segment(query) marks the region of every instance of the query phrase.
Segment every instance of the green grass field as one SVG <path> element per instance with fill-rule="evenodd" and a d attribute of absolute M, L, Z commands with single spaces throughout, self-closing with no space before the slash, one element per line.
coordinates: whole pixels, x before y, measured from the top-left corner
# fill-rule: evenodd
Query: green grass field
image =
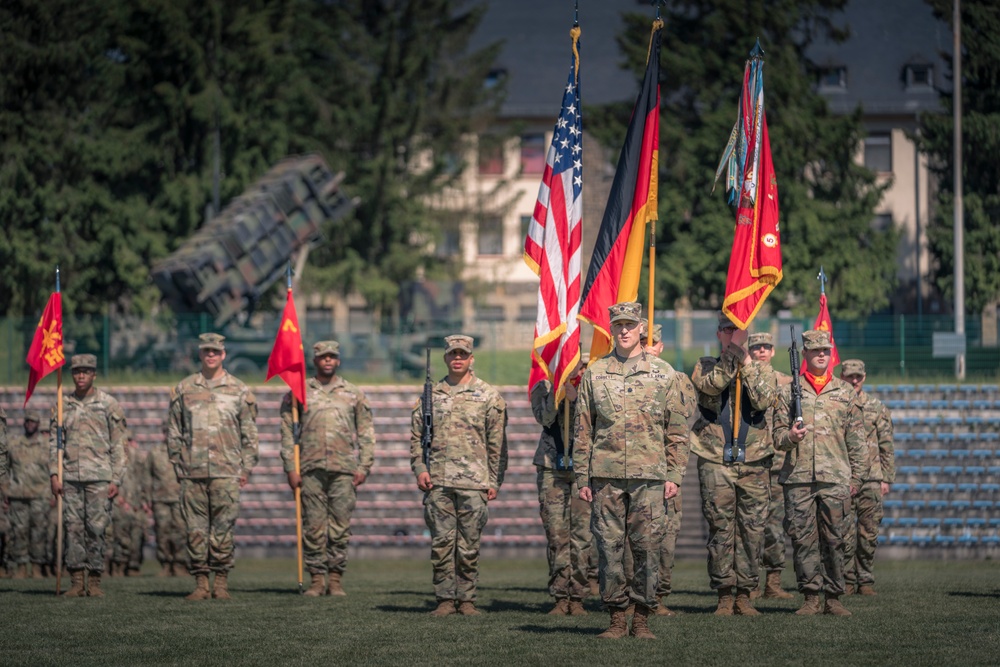
<path fill-rule="evenodd" d="M 494 560 L 487 555 L 482 561 L 479 604 L 484 616 L 431 618 L 430 564 L 424 560 L 352 561 L 345 579 L 346 598 L 302 598 L 297 593 L 293 561 L 242 560 L 231 577 L 232 601 L 187 602 L 182 598 L 192 587 L 192 579 L 161 579 L 151 576 L 156 564 L 148 564 L 143 576 L 106 580 L 106 599 L 57 599 L 50 580 L 0 581 L 0 665 L 328 665 L 351 664 L 396 665 L 738 665 L 996 665 L 1000 659 L 1000 563 L 993 561 L 959 562 L 879 562 L 879 597 L 844 599 L 854 617 L 794 617 L 799 601 L 759 601 L 762 617 L 713 617 L 714 595 L 709 591 L 703 562 L 678 563 L 675 573 L 675 592 L 669 605 L 683 614 L 652 619 L 656 642 L 596 640 L 595 635 L 607 625 L 598 600 L 588 600 L 589 617 L 551 617 L 543 614 L 551 606 L 545 590 L 545 564 L 541 561 Z"/>

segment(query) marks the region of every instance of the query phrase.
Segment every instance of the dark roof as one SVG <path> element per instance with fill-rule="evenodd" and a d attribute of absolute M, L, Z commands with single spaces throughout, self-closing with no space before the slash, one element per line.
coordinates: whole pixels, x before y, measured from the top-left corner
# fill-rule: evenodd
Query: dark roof
<path fill-rule="evenodd" d="M 813 60 L 822 65 L 846 67 L 846 88 L 833 92 L 822 91 L 834 113 L 848 113 L 862 103 L 867 114 L 896 115 L 941 109 L 936 89 L 907 87 L 904 68 L 909 64 L 933 64 L 933 85 L 938 88 L 950 87 L 940 52 L 951 53 L 951 30 L 946 23 L 936 20 L 925 0 L 851 0 L 845 12 L 835 18 L 837 23 L 850 25 L 851 38 L 840 44 L 818 43 L 809 51 Z M 502 39 L 504 44 L 496 65 L 507 73 L 507 96 L 502 113 L 509 117 L 556 117 L 570 62 L 570 31 L 573 21 L 573 3 L 568 0 L 488 0 L 488 9 L 471 43 L 476 48 Z M 622 29 L 621 13 L 648 13 L 652 21 L 653 11 L 647 0 L 579 0 L 582 50 L 581 93 L 585 105 L 632 100 L 637 92 L 637 81 L 621 67 L 623 60 L 616 39 Z"/>

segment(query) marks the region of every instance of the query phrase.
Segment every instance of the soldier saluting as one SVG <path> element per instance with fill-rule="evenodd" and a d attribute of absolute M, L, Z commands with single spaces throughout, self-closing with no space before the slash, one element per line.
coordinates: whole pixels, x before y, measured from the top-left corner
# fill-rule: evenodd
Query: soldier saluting
<path fill-rule="evenodd" d="M 438 604 L 430 615 L 443 616 L 454 614 L 479 615 L 475 605 L 481 533 L 488 519 L 487 502 L 495 499 L 502 483 L 507 463 L 506 422 L 506 402 L 491 385 L 476 377 L 473 371 L 473 338 L 463 335 L 445 336 L 446 347 L 444 357 L 449 372 L 445 378 L 433 385 L 431 396 L 433 415 L 433 438 L 425 455 L 421 442 L 424 426 L 422 401 L 417 402 L 411 418 L 411 465 L 419 489 L 424 492 L 424 517 L 431 534 L 431 555 L 435 596 Z"/>

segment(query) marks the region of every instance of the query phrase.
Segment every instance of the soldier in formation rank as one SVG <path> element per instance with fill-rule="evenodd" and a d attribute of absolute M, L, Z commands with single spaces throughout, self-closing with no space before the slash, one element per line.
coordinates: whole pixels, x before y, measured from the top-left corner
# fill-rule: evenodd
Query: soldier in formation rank
<path fill-rule="evenodd" d="M 791 599 L 795 596 L 782 589 L 781 578 L 786 560 L 786 544 L 784 494 L 779 480 L 780 472 L 787 453 L 775 450 L 770 470 L 770 492 L 771 496 L 764 536 L 763 566 L 766 576 L 763 598 Z M 764 332 L 750 334 L 748 340 L 749 350 L 752 358 L 759 363 L 770 366 L 775 353 L 772 334 Z M 791 382 L 791 377 L 778 371 L 773 371 L 778 390 Z M 774 408 L 767 411 L 767 428 L 770 437 L 773 430 Z M 759 597 L 760 591 L 756 588 L 751 594 L 751 598 Z"/>
<path fill-rule="evenodd" d="M 806 597 L 797 615 L 830 614 L 840 616 L 852 615 L 838 599 L 845 591 L 845 538 L 849 525 L 850 500 L 860 486 L 866 447 L 861 406 L 854 390 L 849 384 L 833 376 L 829 367 L 831 342 L 827 331 L 811 330 L 803 333 L 803 354 L 807 368 L 802 375 L 801 423 L 793 421 L 791 416 L 792 394 L 790 384 L 784 387 L 775 414 L 773 435 L 775 447 L 788 453 L 780 478 L 785 496 L 787 529 L 792 542 L 798 589 Z M 821 608 L 819 594 L 825 590 L 825 603 Z"/>
<path fill-rule="evenodd" d="M 676 461 L 688 437 L 681 389 L 674 370 L 666 362 L 646 354 L 640 342 L 641 304 L 628 302 L 609 307 L 614 350 L 611 354 L 592 363 L 584 374 L 577 403 L 577 435 L 574 452 L 574 467 L 581 499 L 592 503 L 591 525 L 599 550 L 601 596 L 610 613 L 610 627 L 599 637 L 617 639 L 629 634 L 644 639 L 655 639 L 648 626 L 648 616 L 657 609 L 660 554 L 666 523 L 664 501 L 676 495 L 677 484 L 668 481 L 668 471 L 678 469 Z M 630 581 L 625 575 L 625 541 L 631 546 L 635 572 Z M 626 611 L 630 604 L 636 605 L 630 632 L 627 626 Z"/>
<path fill-rule="evenodd" d="M 888 493 L 895 478 L 894 445 L 894 435 L 891 415 L 888 409 L 879 399 L 863 390 L 866 375 L 864 361 L 850 358 L 842 363 L 840 377 L 854 388 L 861 406 L 867 446 L 858 493 L 853 498 L 845 544 L 845 594 L 877 595 L 874 589 L 873 561 L 878 544 L 879 529 L 883 514 L 883 496 Z"/>
<path fill-rule="evenodd" d="M 161 568 L 158 576 L 178 576 L 186 571 L 186 539 L 184 522 L 181 512 L 181 487 L 174 467 L 169 460 L 166 443 L 166 425 L 164 425 L 164 440 L 155 444 L 147 457 L 150 497 L 154 522 L 154 529 L 157 547 L 156 556 Z"/>
<path fill-rule="evenodd" d="M 444 359 L 448 369 L 448 375 L 432 387 L 433 439 L 426 453 L 421 444 L 424 425 L 421 400 L 414 407 L 411 423 L 411 467 L 420 490 L 424 492 L 424 517 L 431 534 L 431 556 L 434 588 L 437 606 L 431 615 L 444 616 L 453 614 L 476 615 L 480 613 L 475 606 L 481 534 L 488 519 L 487 503 L 497 497 L 507 465 L 506 425 L 507 421 L 506 402 L 494 388 L 476 376 L 472 370 L 473 356 L 473 338 L 463 335 L 446 336 Z"/>
<path fill-rule="evenodd" d="M 111 518 L 112 501 L 119 491 L 126 466 L 125 447 L 127 428 L 124 414 L 118 402 L 105 392 L 93 386 L 96 375 L 96 356 L 89 354 L 79 354 L 71 357 L 71 371 L 75 389 L 64 397 L 63 434 L 64 439 L 63 484 L 58 481 L 58 457 L 56 437 L 57 415 L 52 416 L 49 455 L 49 466 L 51 489 L 54 495 L 63 495 L 63 519 L 65 537 L 65 566 L 71 576 L 71 588 L 64 594 L 68 597 L 104 597 L 100 584 L 105 561 L 106 534 Z"/>
<path fill-rule="evenodd" d="M 112 555 L 109 571 L 110 575 L 128 576 L 139 572 L 142 562 L 149 505 L 149 484 L 147 454 L 141 450 L 134 438 L 129 438 L 126 447 L 126 455 L 127 463 L 121 489 L 113 504 L 111 533 L 113 544 Z"/>
<path fill-rule="evenodd" d="M 15 568 L 14 578 L 25 578 L 30 564 L 32 578 L 41 578 L 50 556 L 47 541 L 50 507 L 52 497 L 49 482 L 49 459 L 48 442 L 42 439 L 39 431 L 40 415 L 35 411 L 27 411 L 24 416 L 23 435 L 13 438 L 9 445 L 10 468 L 7 479 L 0 483 L 3 489 L 4 505 L 8 513 L 11 526 L 8 553 L 8 564 Z"/>
<path fill-rule="evenodd" d="M 555 615 L 587 615 L 582 602 L 590 590 L 587 573 L 592 539 L 590 528 L 591 505 L 580 498 L 575 476 L 572 469 L 573 444 L 575 440 L 575 424 L 577 390 L 580 374 L 590 355 L 584 355 L 564 383 L 565 399 L 570 407 L 568 420 L 564 403 L 556 404 L 553 384 L 548 380 L 539 381 L 532 390 L 530 400 L 534 418 L 543 428 L 533 461 L 537 471 L 537 484 L 541 518 L 546 535 L 549 572 L 549 593 L 555 600 L 555 605 L 549 613 Z"/>
<path fill-rule="evenodd" d="M 186 600 L 229 599 L 228 574 L 234 564 L 234 531 L 239 512 L 240 489 L 247 484 L 252 470 L 258 460 L 257 403 L 253 392 L 246 384 L 224 370 L 222 364 L 225 358 L 224 337 L 213 332 L 200 335 L 199 351 L 201 370 L 181 381 L 172 393 L 168 422 L 168 452 L 181 483 L 182 509 L 186 529 L 189 570 L 196 579 L 196 588 Z M 209 574 L 213 572 L 215 577 L 210 591 Z"/>
<path fill-rule="evenodd" d="M 305 591 L 305 596 L 343 595 L 342 576 L 346 568 L 351 516 L 356 504 L 357 488 L 366 481 L 374 462 L 375 435 L 370 405 L 364 393 L 358 387 L 336 375 L 340 363 L 339 342 L 323 341 L 313 345 L 313 360 L 317 375 L 307 381 L 306 411 L 300 415 L 300 472 L 295 471 L 292 403 L 291 392 L 285 395 L 281 408 L 281 455 L 290 488 L 301 487 L 304 559 L 311 576 L 311 587 Z"/>
<path fill-rule="evenodd" d="M 692 378 L 698 397 L 700 417 L 694 427 L 697 438 L 691 450 L 697 455 L 703 514 L 709 526 L 708 551 L 708 568 L 711 588 L 719 595 L 715 615 L 759 615 L 750 600 L 750 593 L 758 587 L 765 528 L 770 502 L 770 471 L 774 451 L 766 415 L 776 401 L 777 385 L 770 366 L 753 361 L 746 347 L 748 332 L 737 329 L 725 314 L 719 313 L 717 334 L 722 350 L 721 357 L 702 357 L 696 366 Z"/>

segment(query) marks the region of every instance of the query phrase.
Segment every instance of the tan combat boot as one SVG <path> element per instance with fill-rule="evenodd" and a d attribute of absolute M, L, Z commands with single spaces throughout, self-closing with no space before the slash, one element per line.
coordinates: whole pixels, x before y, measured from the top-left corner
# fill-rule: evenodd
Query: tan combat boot
<path fill-rule="evenodd" d="M 431 616 L 439 617 L 452 615 L 457 613 L 456 605 L 454 600 L 440 600 L 436 609 L 430 612 Z"/>
<path fill-rule="evenodd" d="M 184 598 L 187 600 L 197 601 L 211 599 L 211 594 L 209 588 L 209 580 L 208 575 L 199 573 L 195 575 L 196 582 L 196 586 L 194 591 Z"/>
<path fill-rule="evenodd" d="M 600 597 L 599 579 L 595 578 L 591 578 L 589 581 L 589 587 L 591 596 L 596 597 Z"/>
<path fill-rule="evenodd" d="M 569 603 L 569 609 L 568 614 L 572 616 L 579 616 L 588 615 L 588 613 L 584 607 L 582 600 L 576 599 L 571 599 Z"/>
<path fill-rule="evenodd" d="M 714 612 L 714 615 L 723 616 L 729 616 L 733 615 L 733 610 L 734 600 L 730 589 L 718 589 L 718 603 L 717 608 Z"/>
<path fill-rule="evenodd" d="M 87 595 L 91 597 L 102 598 L 105 596 L 104 592 L 100 589 L 101 579 L 101 573 L 95 572 L 89 572 L 87 579 Z"/>
<path fill-rule="evenodd" d="M 598 638 L 613 639 L 620 639 L 628 635 L 625 610 L 621 609 L 612 609 L 610 612 L 610 625 L 608 629 L 602 633 L 598 635 Z"/>
<path fill-rule="evenodd" d="M 342 587 L 342 573 L 336 572 L 328 572 L 328 583 L 326 591 L 326 595 L 339 596 L 345 596 L 346 594 Z"/>
<path fill-rule="evenodd" d="M 477 609 L 472 601 L 463 601 L 459 603 L 457 610 L 459 614 L 469 616 L 474 616 L 481 615 L 481 612 Z"/>
<path fill-rule="evenodd" d="M 859 595 L 866 596 L 874 596 L 878 595 L 871 584 L 863 584 L 858 587 L 857 592 Z"/>
<path fill-rule="evenodd" d="M 648 624 L 648 617 L 651 610 L 644 605 L 636 605 L 635 612 L 633 617 L 631 629 L 629 635 L 638 639 L 655 639 L 655 635 L 650 630 Z"/>
<path fill-rule="evenodd" d="M 177 577 L 178 576 L 183 576 L 187 574 L 186 568 L 183 563 L 179 562 L 174 562 L 171 566 L 171 576 Z"/>
<path fill-rule="evenodd" d="M 18 564 L 13 578 L 16 579 L 25 579 L 28 577 L 27 568 L 26 564 Z"/>
<path fill-rule="evenodd" d="M 668 596 L 664 595 L 659 598 L 659 604 L 655 612 L 656 615 L 663 616 L 677 616 L 676 612 L 668 608 L 665 603 Z"/>
<path fill-rule="evenodd" d="M 559 598 L 556 602 L 553 608 L 548 613 L 548 615 L 568 615 L 570 611 L 570 604 L 568 598 Z"/>
<path fill-rule="evenodd" d="M 750 600 L 750 594 L 749 590 L 742 589 L 738 589 L 733 608 L 735 615 L 748 616 L 759 616 L 760 612 L 754 608 Z"/>
<path fill-rule="evenodd" d="M 70 572 L 71 580 L 71 587 L 64 593 L 64 597 L 86 597 L 85 580 L 85 575 L 84 570 L 74 570 Z"/>
<path fill-rule="evenodd" d="M 820 606 L 819 595 L 818 593 L 808 592 L 805 595 L 805 599 L 803 605 L 794 613 L 797 615 L 813 615 L 820 614 L 822 610 Z"/>
<path fill-rule="evenodd" d="M 229 600 L 231 597 L 228 591 L 228 574 L 225 572 L 216 572 L 212 589 L 212 598 L 220 600 Z"/>
<path fill-rule="evenodd" d="M 303 595 L 307 597 L 318 597 L 325 594 L 326 581 L 324 575 L 321 573 L 311 573 L 311 583 L 309 588 L 303 592 Z"/>
<path fill-rule="evenodd" d="M 837 595 L 827 594 L 823 611 L 823 613 L 837 616 L 848 617 L 853 614 L 845 608 L 839 600 L 839 596 Z"/>
<path fill-rule="evenodd" d="M 844 591 L 842 595 L 845 596 L 849 596 L 855 594 L 856 589 L 855 588 L 855 584 L 852 582 L 846 582 Z"/>
<path fill-rule="evenodd" d="M 34 563 L 36 564 L 32 564 L 32 573 L 31 577 L 34 579 L 41 579 L 45 576 L 43 572 L 41 564 Z"/>
<path fill-rule="evenodd" d="M 763 597 L 773 599 L 792 599 L 794 596 L 783 589 L 781 585 L 781 571 L 769 571 L 767 574 L 766 583 Z"/>
<path fill-rule="evenodd" d="M 172 573 L 172 569 L 170 564 L 165 562 L 161 566 L 161 568 L 156 577 L 169 577 Z"/>
<path fill-rule="evenodd" d="M 751 590 L 749 594 L 749 600 L 755 600 L 760 598 L 764 596 L 759 588 L 754 588 L 756 589 Z"/>

